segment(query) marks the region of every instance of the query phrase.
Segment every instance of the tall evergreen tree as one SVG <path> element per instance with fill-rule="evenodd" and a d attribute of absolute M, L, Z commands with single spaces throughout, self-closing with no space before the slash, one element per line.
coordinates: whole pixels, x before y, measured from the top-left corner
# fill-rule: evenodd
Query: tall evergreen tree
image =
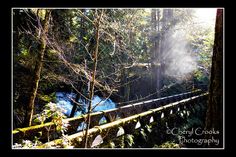
<path fill-rule="evenodd" d="M 215 28 L 215 38 L 213 50 L 212 64 L 211 73 L 210 85 L 209 90 L 209 94 L 206 119 L 206 127 L 205 125 L 206 130 L 212 130 L 219 131 L 219 134 L 211 134 L 207 135 L 207 138 L 214 138 L 220 140 L 220 142 L 218 146 L 212 145 L 209 147 L 222 147 L 223 145 L 223 9 L 218 9 L 217 12 Z"/>

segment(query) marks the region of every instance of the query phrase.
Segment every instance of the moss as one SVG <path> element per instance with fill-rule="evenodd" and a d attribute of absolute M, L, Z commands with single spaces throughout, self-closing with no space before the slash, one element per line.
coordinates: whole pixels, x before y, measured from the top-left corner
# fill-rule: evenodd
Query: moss
<path fill-rule="evenodd" d="M 55 92 L 51 93 L 50 95 L 46 95 L 40 94 L 38 95 L 39 99 L 40 99 L 46 102 L 53 102 L 57 99 L 56 98 Z"/>
<path fill-rule="evenodd" d="M 16 134 L 20 132 L 18 130 L 14 130 L 13 129 L 12 134 Z"/>
<path fill-rule="evenodd" d="M 37 129 L 41 129 L 41 128 L 49 126 L 55 124 L 51 122 L 48 123 L 39 125 L 27 127 L 25 128 L 20 128 L 13 130 L 14 133 L 18 133 L 16 131 L 18 130 L 22 132 L 24 132 Z"/>

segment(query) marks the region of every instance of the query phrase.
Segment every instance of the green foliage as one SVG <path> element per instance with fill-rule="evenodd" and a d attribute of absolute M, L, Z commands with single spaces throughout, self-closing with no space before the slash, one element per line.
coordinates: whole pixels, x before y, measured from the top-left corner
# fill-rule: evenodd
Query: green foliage
<path fill-rule="evenodd" d="M 109 141 L 108 146 L 108 148 L 115 148 L 115 143 L 111 141 Z"/>
<path fill-rule="evenodd" d="M 73 146 L 71 146 L 71 144 L 68 138 L 68 135 L 64 135 L 64 133 L 61 138 L 62 140 L 61 145 L 60 143 L 60 147 L 65 148 L 73 148 Z"/>
<path fill-rule="evenodd" d="M 19 143 L 13 143 L 15 144 L 11 147 L 13 148 L 17 148 L 15 149 L 22 148 L 27 148 L 25 149 L 32 148 L 38 148 L 36 147 L 42 144 L 42 143 L 36 136 L 35 139 L 33 141 L 27 140 L 23 140 Z"/>
<path fill-rule="evenodd" d="M 128 145 L 129 147 L 133 147 L 132 146 L 134 143 L 134 136 L 130 134 L 126 134 L 125 137 L 125 141 Z"/>
<path fill-rule="evenodd" d="M 12 148 L 34 148 L 38 145 L 29 140 L 23 140 L 22 143 L 15 143 Z"/>
<path fill-rule="evenodd" d="M 168 141 L 160 145 L 154 145 L 153 149 L 154 148 L 180 148 L 179 144 L 176 143 L 171 141 Z"/>
<path fill-rule="evenodd" d="M 146 141 L 147 141 L 147 137 L 148 138 L 146 133 L 145 132 L 145 131 L 142 127 L 140 130 L 141 137 Z"/>
<path fill-rule="evenodd" d="M 152 125 L 145 125 L 146 130 L 150 133 L 152 132 Z"/>
<path fill-rule="evenodd" d="M 89 73 L 93 62 L 92 55 L 94 48 L 95 29 L 93 23 L 96 19 L 98 14 L 101 10 L 93 9 L 54 9 L 52 12 L 52 19 L 49 34 L 47 52 L 45 56 L 45 62 L 43 67 L 42 78 L 39 87 L 42 91 L 52 87 L 55 84 L 72 82 L 75 86 L 81 82 L 86 86 L 86 80 L 83 73 L 74 73 L 78 69 L 72 69 L 61 62 L 60 58 L 63 56 L 69 64 L 77 64 L 81 66 L 80 68 L 87 66 L 87 72 Z M 100 34 L 97 76 L 98 81 L 111 87 L 117 87 L 117 84 L 122 83 L 121 76 L 121 69 L 127 65 L 131 65 L 136 62 L 137 63 L 142 62 L 146 63 L 150 62 L 151 54 L 151 48 L 153 45 L 152 37 L 154 37 L 151 26 L 151 9 L 104 9 L 104 16 L 102 20 Z M 38 46 L 38 42 L 35 38 L 37 31 L 33 29 L 21 30 L 19 25 L 14 26 L 14 32 L 19 33 L 19 38 L 14 38 L 15 47 L 20 49 L 21 62 L 29 67 L 33 69 L 35 62 L 35 54 L 37 54 Z M 166 23 L 168 29 L 174 27 L 178 22 L 182 25 L 190 19 L 192 13 L 190 9 L 173 9 L 173 19 L 170 19 L 168 23 Z M 200 41 L 202 41 L 204 45 L 210 45 L 212 40 L 206 34 L 206 38 L 202 39 L 197 39 L 200 35 L 194 35 L 199 32 L 191 31 L 196 33 L 190 36 L 190 40 L 194 46 L 193 48 L 202 46 Z M 14 18 L 22 18 L 21 23 L 24 22 L 26 26 L 31 24 L 24 21 L 25 17 L 28 21 L 34 20 L 25 14 L 23 18 L 21 14 L 16 14 Z M 165 9 L 158 9 L 161 14 L 161 20 L 164 18 L 163 13 Z M 37 10 L 33 9 L 27 11 L 36 14 Z M 202 55 L 206 63 L 209 57 Z M 43 15 L 45 10 L 41 10 L 38 16 Z M 165 30 L 161 28 L 159 33 L 164 34 Z M 198 73 L 198 79 L 201 79 L 202 73 Z M 26 34 L 31 30 L 32 35 Z M 116 42 L 115 51 L 114 48 L 114 42 Z M 36 23 L 33 28 L 37 27 Z M 208 33 L 207 31 L 200 34 Z"/>
<path fill-rule="evenodd" d="M 40 123 L 42 124 L 47 120 L 54 122 L 56 125 L 57 126 L 56 129 L 58 132 L 62 132 L 63 135 L 66 130 L 67 130 L 68 124 L 67 122 L 62 119 L 64 119 L 67 117 L 62 113 L 62 109 L 59 107 L 54 103 L 48 102 L 50 103 L 46 104 L 44 109 L 41 113 L 34 116 L 34 120 L 32 120 L 36 123 Z"/>
<path fill-rule="evenodd" d="M 123 135 L 118 138 L 119 144 L 120 149 L 121 148 L 125 148 L 125 141 L 124 143 L 125 139 L 125 136 Z"/>
<path fill-rule="evenodd" d="M 196 29 L 194 25 L 190 32 L 188 37 L 189 41 L 191 44 L 191 48 L 197 58 L 198 66 L 197 70 L 194 73 L 195 79 L 196 77 L 197 81 L 204 83 L 202 84 L 207 84 L 209 83 L 209 79 L 211 67 L 211 62 L 213 49 L 214 39 L 214 28 L 213 30 L 212 26 L 206 27 L 200 27 L 198 24 L 197 27 Z"/>
<path fill-rule="evenodd" d="M 56 98 L 55 92 L 52 93 L 48 95 L 40 95 L 40 93 L 38 97 L 42 100 L 48 103 L 51 102 L 55 102 Z"/>

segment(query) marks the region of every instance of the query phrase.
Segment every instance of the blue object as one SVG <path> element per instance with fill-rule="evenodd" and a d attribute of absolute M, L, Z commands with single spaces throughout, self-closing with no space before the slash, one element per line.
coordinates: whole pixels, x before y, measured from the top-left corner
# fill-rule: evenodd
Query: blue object
<path fill-rule="evenodd" d="M 56 93 L 56 104 L 63 109 L 63 113 L 67 116 L 70 116 L 71 111 L 73 107 L 73 104 L 71 99 L 75 100 L 76 95 L 75 93 L 57 92 Z M 92 107 L 93 111 L 92 112 L 102 111 L 111 109 L 116 108 L 116 104 L 110 99 L 108 99 L 100 98 L 99 96 L 95 95 L 92 100 Z M 79 99 L 78 102 L 79 103 L 83 106 L 82 107 L 85 111 L 86 113 L 88 110 L 88 100 L 86 103 L 85 100 Z M 82 110 L 78 107 L 76 112 L 75 113 L 74 117 L 76 117 L 82 114 Z"/>

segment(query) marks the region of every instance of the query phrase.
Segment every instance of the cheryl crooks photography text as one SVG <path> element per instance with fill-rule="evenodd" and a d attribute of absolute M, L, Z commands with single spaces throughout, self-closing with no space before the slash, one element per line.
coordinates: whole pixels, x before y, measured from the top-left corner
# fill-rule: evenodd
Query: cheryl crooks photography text
<path fill-rule="evenodd" d="M 200 145 L 198 146 L 205 144 L 210 145 L 214 144 L 215 145 L 219 145 L 220 142 L 219 139 L 215 138 L 214 135 L 220 134 L 220 131 L 213 128 L 212 130 L 206 130 L 200 127 L 196 128 L 192 128 L 188 130 L 183 130 L 179 128 L 173 127 L 175 128 L 168 128 L 166 131 L 167 134 L 172 134 L 170 135 L 178 136 L 179 142 L 181 144 L 191 144 L 189 143 Z M 211 136 L 207 136 L 207 137 L 204 135 L 213 135 Z"/>

